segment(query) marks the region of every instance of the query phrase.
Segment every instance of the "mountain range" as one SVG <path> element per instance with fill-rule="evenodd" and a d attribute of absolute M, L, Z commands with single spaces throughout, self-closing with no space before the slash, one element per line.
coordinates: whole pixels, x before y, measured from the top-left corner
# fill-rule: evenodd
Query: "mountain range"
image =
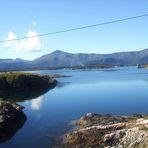
<path fill-rule="evenodd" d="M 44 55 L 38 58 L 31 61 L 29 61 L 21 59 L 14 59 L 16 60 L 10 59 L 0 59 L 0 71 L 22 70 L 26 70 L 43 69 L 59 68 L 70 67 L 79 66 L 84 67 L 88 65 L 104 64 L 107 65 L 118 65 L 116 66 L 125 65 L 131 65 L 144 64 L 148 64 L 148 49 L 146 49 L 139 51 L 125 52 L 121 52 L 109 54 L 84 53 L 70 53 L 59 50 L 57 50 L 49 54 Z"/>

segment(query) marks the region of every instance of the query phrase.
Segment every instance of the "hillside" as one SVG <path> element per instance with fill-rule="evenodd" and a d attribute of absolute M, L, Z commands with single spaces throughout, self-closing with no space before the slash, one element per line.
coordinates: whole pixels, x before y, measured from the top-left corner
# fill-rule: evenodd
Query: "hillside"
<path fill-rule="evenodd" d="M 121 52 L 109 54 L 97 54 L 93 53 L 89 54 L 83 53 L 71 53 L 65 52 L 58 50 L 46 55 L 44 55 L 36 59 L 31 61 L 27 61 L 20 59 L 13 60 L 11 59 L 0 59 L 0 71 L 22 70 L 26 70 L 45 69 L 59 68 L 70 67 L 74 67 L 78 66 L 85 67 L 90 67 L 90 65 L 96 65 L 100 64 L 109 65 L 119 65 L 117 66 L 124 65 L 128 65 L 147 64 L 148 62 L 148 49 L 143 49 L 145 50 L 130 52 Z"/>

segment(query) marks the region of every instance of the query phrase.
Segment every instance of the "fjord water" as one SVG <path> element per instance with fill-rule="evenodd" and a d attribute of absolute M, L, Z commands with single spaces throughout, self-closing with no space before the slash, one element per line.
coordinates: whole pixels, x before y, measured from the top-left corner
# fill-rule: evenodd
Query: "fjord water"
<path fill-rule="evenodd" d="M 27 120 L 23 127 L 9 140 L 7 142 L 0 144 L 0 147 L 5 148 L 11 148 L 9 147 L 18 148 L 52 148 L 56 138 L 61 135 L 69 128 L 68 123 L 72 120 L 80 118 L 83 115 L 89 112 L 93 112 L 101 114 L 108 114 L 125 115 L 137 113 L 148 113 L 148 70 L 144 69 L 139 69 L 135 67 L 122 67 L 118 68 L 107 69 L 97 70 L 63 70 L 41 71 L 36 71 L 36 73 L 49 74 L 61 74 L 70 76 L 72 77 L 68 77 L 58 78 L 58 85 L 44 94 L 36 98 L 32 98 L 28 100 L 21 102 L 21 100 L 17 100 L 17 103 L 26 107 L 24 111 L 27 117 Z"/>

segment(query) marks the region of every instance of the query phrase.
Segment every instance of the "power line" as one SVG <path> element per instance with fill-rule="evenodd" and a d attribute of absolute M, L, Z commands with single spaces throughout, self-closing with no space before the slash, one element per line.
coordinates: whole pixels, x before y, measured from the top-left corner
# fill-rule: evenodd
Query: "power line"
<path fill-rule="evenodd" d="M 115 23 L 126 21 L 140 18 L 145 17 L 147 17 L 148 16 L 148 12 L 147 14 L 145 14 L 134 16 L 121 19 L 109 21 L 101 23 L 89 25 L 80 27 L 73 28 L 69 29 L 63 30 L 53 32 L 43 33 L 45 34 L 40 34 L 28 37 L 21 37 L 16 39 L 6 40 L 0 40 L 0 43 L 14 41 L 25 39 L 33 38 L 35 37 L 39 37 L 51 35 L 63 33 L 74 31 L 79 30 L 90 28 L 101 26 Z"/>

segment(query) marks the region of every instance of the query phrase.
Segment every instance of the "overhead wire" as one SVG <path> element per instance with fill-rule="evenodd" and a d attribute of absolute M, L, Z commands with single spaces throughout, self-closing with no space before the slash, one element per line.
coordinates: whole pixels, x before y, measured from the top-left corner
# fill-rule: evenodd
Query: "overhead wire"
<path fill-rule="evenodd" d="M 115 20 L 114 20 L 101 23 L 100 23 L 89 25 L 79 27 L 73 28 L 62 30 L 51 32 L 40 34 L 32 36 L 26 37 L 28 36 L 23 37 L 15 38 L 17 39 L 4 40 L 0 40 L 0 43 L 8 42 L 12 41 L 16 41 L 19 40 L 32 38 L 36 37 L 40 37 L 52 35 L 57 34 L 69 32 L 79 30 L 90 28 L 101 26 L 115 23 L 126 21 L 140 18 L 145 17 L 147 17 L 148 15 L 148 13 L 140 15 L 124 18 Z"/>

